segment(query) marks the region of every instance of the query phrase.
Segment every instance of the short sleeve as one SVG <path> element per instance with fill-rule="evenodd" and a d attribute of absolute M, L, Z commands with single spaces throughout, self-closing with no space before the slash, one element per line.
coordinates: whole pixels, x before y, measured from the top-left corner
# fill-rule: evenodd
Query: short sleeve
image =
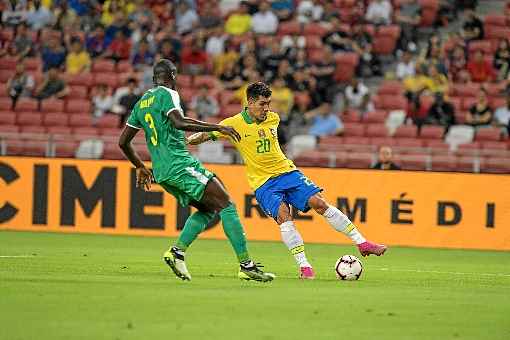
<path fill-rule="evenodd" d="M 218 131 L 211 131 L 209 132 L 208 132 L 210 139 L 214 141 L 220 138 L 227 138 L 229 137 L 223 134 Z M 233 126 L 232 121 L 228 118 L 223 120 L 218 123 L 220 125 L 224 125 Z"/>
<path fill-rule="evenodd" d="M 126 125 L 136 129 L 141 129 L 142 127 L 142 125 L 139 120 L 136 114 L 136 109 L 133 109 L 126 123 Z"/>

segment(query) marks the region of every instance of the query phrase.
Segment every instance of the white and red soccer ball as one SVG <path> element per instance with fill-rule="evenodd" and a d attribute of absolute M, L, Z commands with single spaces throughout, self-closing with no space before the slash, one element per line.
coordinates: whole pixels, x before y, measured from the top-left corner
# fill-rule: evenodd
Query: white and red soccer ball
<path fill-rule="evenodd" d="M 338 259 L 335 265 L 335 271 L 336 275 L 339 280 L 358 280 L 361 275 L 363 270 L 363 266 L 361 261 L 356 257 L 352 255 L 345 255 Z"/>

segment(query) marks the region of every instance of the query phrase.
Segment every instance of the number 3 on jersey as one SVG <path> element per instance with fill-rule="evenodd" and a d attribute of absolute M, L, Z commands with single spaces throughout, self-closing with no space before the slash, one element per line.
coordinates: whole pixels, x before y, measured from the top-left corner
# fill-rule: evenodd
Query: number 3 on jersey
<path fill-rule="evenodd" d="M 150 140 L 155 147 L 158 143 L 158 138 L 157 133 L 152 115 L 150 113 L 146 113 L 144 118 L 145 120 L 149 125 L 149 127 L 152 131 Z"/>

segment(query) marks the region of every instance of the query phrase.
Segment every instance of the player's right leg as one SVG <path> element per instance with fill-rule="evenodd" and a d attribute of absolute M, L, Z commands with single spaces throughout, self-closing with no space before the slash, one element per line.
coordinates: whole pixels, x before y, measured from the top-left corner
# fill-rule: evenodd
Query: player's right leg
<path fill-rule="evenodd" d="M 230 201 L 230 197 L 223 186 L 217 179 L 213 177 L 209 181 L 206 186 L 203 196 L 200 203 L 219 213 L 225 233 L 231 244 L 236 254 L 240 264 L 240 269 L 238 275 L 239 278 L 245 280 L 252 280 L 264 282 L 271 281 L 275 278 L 274 274 L 262 272 L 260 264 L 255 263 L 250 259 L 247 247 L 247 243 L 242 225 L 234 204 Z"/>
<path fill-rule="evenodd" d="M 299 267 L 299 277 L 303 279 L 314 279 L 315 275 L 313 269 L 306 256 L 305 251 L 304 242 L 299 232 L 296 228 L 292 216 L 291 209 L 287 203 L 281 202 L 276 219 L 275 220 L 279 226 L 282 240 L 289 250 Z"/>

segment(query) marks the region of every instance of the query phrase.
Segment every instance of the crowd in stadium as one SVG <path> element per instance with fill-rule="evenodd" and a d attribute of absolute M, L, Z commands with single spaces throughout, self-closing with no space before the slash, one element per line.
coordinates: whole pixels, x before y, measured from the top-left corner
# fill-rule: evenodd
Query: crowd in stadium
<path fill-rule="evenodd" d="M 99 138 L 117 135 L 127 116 L 142 92 L 152 86 L 152 64 L 160 58 L 168 58 L 179 66 L 178 89 L 187 115 L 216 122 L 240 111 L 245 99 L 245 88 L 250 82 L 265 81 L 273 86 L 272 107 L 281 117 L 280 142 L 286 144 L 296 135 L 308 134 L 320 137 L 318 148 L 339 144 L 429 148 L 439 146 L 451 126 L 466 124 L 475 128 L 469 142 L 470 150 L 492 149 L 506 152 L 510 117 L 510 98 L 507 94 L 510 58 L 509 31 L 510 7 L 502 14 L 487 16 L 484 21 L 477 13 L 478 1 L 338 0 L 209 1 L 119 0 L 93 1 L 75 0 L 4 0 L 1 5 L 0 62 L 1 79 L 0 98 L 0 131 L 4 133 L 93 136 Z M 2 149 L 3 154 L 37 154 L 42 152 L 40 148 L 7 143 Z M 402 110 L 405 118 L 391 135 L 387 132 L 388 122 Z M 303 164 L 332 166 L 330 161 L 323 162 L 311 153 L 302 160 Z M 77 144 L 63 145 L 57 156 L 73 156 Z M 104 157 L 119 158 L 120 153 L 107 146 Z M 426 134 L 435 130 L 433 141 L 429 144 Z M 385 79 L 375 88 L 373 79 Z M 452 24 L 461 29 L 447 31 Z"/>

